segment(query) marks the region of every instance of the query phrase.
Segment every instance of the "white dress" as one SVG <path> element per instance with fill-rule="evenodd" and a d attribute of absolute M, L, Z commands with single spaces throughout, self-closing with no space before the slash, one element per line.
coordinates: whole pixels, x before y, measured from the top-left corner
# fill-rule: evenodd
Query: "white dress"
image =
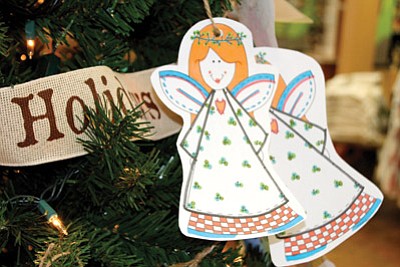
<path fill-rule="evenodd" d="M 283 231 L 297 224 L 304 219 L 301 208 L 289 193 L 281 181 L 277 182 L 277 177 L 271 174 L 264 162 L 264 157 L 268 157 L 268 133 L 255 120 L 249 113 L 264 105 L 272 95 L 274 83 L 274 75 L 261 73 L 250 76 L 231 90 L 224 89 L 214 90 L 209 93 L 195 80 L 183 73 L 172 70 L 164 70 L 159 73 L 161 89 L 170 103 L 179 108 L 173 111 L 183 116 L 190 114 L 196 114 L 196 118 L 182 135 L 179 145 L 180 155 L 184 162 L 189 162 L 191 167 L 184 169 L 183 193 L 181 200 L 182 208 L 189 212 L 188 233 L 192 236 L 208 239 L 226 240 L 269 235 Z"/>
<path fill-rule="evenodd" d="M 382 201 L 382 196 L 374 185 L 352 169 L 331 150 L 327 149 L 332 147 L 331 142 L 327 129 L 304 119 L 309 106 L 313 103 L 312 99 L 316 89 L 313 71 L 305 71 L 294 78 L 284 91 L 278 102 L 276 109 L 270 108 L 271 125 L 273 125 L 270 137 L 270 160 L 278 174 L 307 212 L 307 217 L 303 222 L 284 232 L 270 238 L 271 249 L 274 256 L 282 255 L 282 259 L 275 261 L 280 265 L 297 263 L 311 260 L 322 255 L 338 245 L 360 228 L 375 214 Z"/>
<path fill-rule="evenodd" d="M 193 159 L 190 176 L 187 184 L 184 204 L 186 209 L 194 212 L 212 215 L 238 217 L 263 215 L 285 204 L 287 200 L 275 183 L 265 166 L 260 154 L 267 140 L 268 135 L 260 125 L 241 107 L 227 90 L 223 89 L 211 93 L 195 121 L 183 140 L 181 145 Z M 264 201 L 254 201 L 256 199 Z"/>

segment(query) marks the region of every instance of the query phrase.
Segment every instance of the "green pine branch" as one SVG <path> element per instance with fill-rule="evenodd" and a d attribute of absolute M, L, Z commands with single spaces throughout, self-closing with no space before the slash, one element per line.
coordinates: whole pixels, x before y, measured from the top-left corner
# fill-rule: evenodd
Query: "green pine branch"
<path fill-rule="evenodd" d="M 185 237 L 178 228 L 179 201 L 182 182 L 182 171 L 176 147 L 176 136 L 155 142 L 147 140 L 151 125 L 141 120 L 142 114 L 138 108 L 125 112 L 112 103 L 98 104 L 95 108 L 86 110 L 87 136 L 79 141 L 89 154 L 75 159 L 29 167 L 19 168 L 0 167 L 0 262 L 6 266 L 23 266 L 46 265 L 51 262 L 51 266 L 181 266 L 189 262 L 198 261 L 199 266 L 242 266 L 242 262 L 238 261 L 239 250 L 223 251 L 225 244 Z M 109 0 L 69 1 L 47 0 L 40 7 L 35 0 L 0 0 L 0 87 L 21 83 L 46 75 L 43 71 L 48 63 L 40 51 L 62 48 L 57 55 L 63 57 L 56 69 L 62 72 L 97 65 L 106 65 L 117 71 L 130 72 L 153 67 L 176 61 L 181 36 L 197 21 L 207 18 L 202 1 L 192 0 L 175 0 L 167 1 Z M 37 207 L 38 199 L 44 199 L 54 208 L 68 229 L 68 236 L 63 236 L 48 223 Z M 34 20 L 36 25 L 37 47 L 33 59 L 22 61 L 20 56 L 26 52 L 24 27 L 27 20 Z M 221 16 L 230 6 L 230 0 L 210 1 L 213 16 Z M 126 59 L 127 52 L 136 59 L 132 62 Z M 3 43 L 4 38 L 10 38 L 8 42 Z"/>
<path fill-rule="evenodd" d="M 113 202 L 115 207 L 120 206 L 123 208 L 138 208 L 145 200 L 145 191 L 147 187 L 153 185 L 153 182 L 156 170 L 157 154 L 153 153 L 144 154 L 138 144 L 132 141 L 144 139 L 149 132 L 151 128 L 148 123 L 141 120 L 140 118 L 142 114 L 139 107 L 125 114 L 112 103 L 108 106 L 96 103 L 96 109 L 87 109 L 86 116 L 88 124 L 85 133 L 89 140 L 78 139 L 89 154 L 82 166 L 81 174 L 86 178 L 78 178 L 78 182 L 82 183 L 79 190 L 90 199 L 95 206 L 101 206 L 107 203 Z M 127 201 L 119 201 L 114 203 L 122 198 Z"/>
<path fill-rule="evenodd" d="M 6 56 L 9 45 L 11 40 L 7 35 L 8 28 L 5 23 L 1 20 L 1 16 L 0 18 L 0 56 Z"/>
<path fill-rule="evenodd" d="M 3 77 L 0 76 L 0 87 L 21 83 L 47 75 L 42 66 L 48 64 L 40 53 L 46 49 L 50 51 L 57 51 L 57 56 L 62 59 L 57 67 L 58 71 L 65 72 L 92 66 L 105 65 L 118 72 L 131 72 L 170 63 L 176 61 L 180 40 L 186 31 L 196 22 L 207 18 L 202 0 L 173 0 L 169 1 L 141 0 L 128 0 L 124 1 L 112 0 L 92 0 L 88 1 L 76 0 L 67 1 L 47 0 L 41 5 L 35 4 L 38 1 L 2 0 L 0 14 L 0 72 Z M 26 52 L 26 45 L 24 27 L 27 20 L 34 20 L 36 25 L 36 33 L 38 40 L 33 59 L 22 61 L 20 56 Z M 226 11 L 232 8 L 229 0 L 210 1 L 214 17 L 223 15 Z M 2 42 L 6 36 L 10 42 Z M 1 53 L 7 47 L 7 53 Z"/>

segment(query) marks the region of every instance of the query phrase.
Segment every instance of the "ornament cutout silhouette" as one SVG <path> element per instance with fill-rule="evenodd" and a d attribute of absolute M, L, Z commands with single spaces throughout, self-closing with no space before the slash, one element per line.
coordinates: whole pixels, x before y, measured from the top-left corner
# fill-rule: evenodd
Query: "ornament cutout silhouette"
<path fill-rule="evenodd" d="M 306 262 L 320 257 L 335 248 L 361 228 L 377 211 L 383 199 L 383 195 L 374 184 L 347 164 L 336 152 L 327 127 L 325 96 L 325 82 L 323 73 L 318 63 L 309 56 L 295 51 L 278 48 L 260 48 L 257 54 L 259 62 L 271 64 L 279 69 L 280 73 L 278 88 L 274 96 L 270 110 L 270 120 L 272 131 L 269 151 L 275 170 L 306 211 L 306 217 L 304 221 L 292 228 L 269 238 L 272 258 L 276 265 L 283 266 Z M 260 117 L 256 119 L 265 122 Z"/>
<path fill-rule="evenodd" d="M 183 38 L 179 52 L 178 64 L 164 66 L 156 69 L 151 78 L 155 91 L 166 106 L 183 118 L 183 127 L 178 139 L 177 145 L 183 168 L 183 179 L 179 222 L 181 231 L 186 235 L 199 238 L 215 240 L 234 240 L 271 235 L 287 230 L 302 221 L 305 215 L 303 209 L 274 171 L 271 163 L 267 161 L 270 129 L 268 124 L 260 125 L 254 115 L 259 109 L 268 110 L 277 84 L 277 71 L 272 65 L 256 64 L 251 33 L 245 26 L 235 21 L 223 18 L 214 18 L 216 25 L 221 32 L 220 36 L 214 36 L 211 20 L 204 20 L 194 25 Z"/>
<path fill-rule="evenodd" d="M 327 128 L 324 76 L 318 62 L 303 54 L 292 50 L 269 47 L 254 47 L 251 33 L 245 26 L 235 21 L 223 18 L 215 18 L 215 25 L 221 32 L 220 36 L 214 36 L 211 20 L 204 20 L 194 25 L 182 39 L 177 65 L 168 65 L 157 68 L 152 74 L 151 79 L 155 91 L 164 104 L 183 119 L 183 126 L 177 142 L 178 151 L 182 162 L 183 176 L 179 214 L 179 225 L 183 234 L 193 237 L 214 240 L 234 240 L 268 236 L 272 259 L 277 266 L 284 266 L 307 262 L 322 256 L 340 244 L 361 228 L 377 211 L 383 199 L 382 194 L 376 186 L 346 163 L 336 152 Z"/>

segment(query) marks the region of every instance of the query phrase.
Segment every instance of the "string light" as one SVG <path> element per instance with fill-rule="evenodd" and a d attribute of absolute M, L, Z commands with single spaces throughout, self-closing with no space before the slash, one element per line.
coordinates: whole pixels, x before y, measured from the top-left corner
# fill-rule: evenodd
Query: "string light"
<path fill-rule="evenodd" d="M 63 235 L 68 235 L 68 233 L 60 218 L 59 219 L 58 215 L 52 215 L 48 220 L 48 222 L 54 226 L 55 228 L 59 230 L 59 232 L 65 234 Z"/>
<path fill-rule="evenodd" d="M 37 0 L 33 7 L 36 8 L 37 8 L 42 5 L 45 1 L 46 0 Z"/>
<path fill-rule="evenodd" d="M 41 212 L 45 215 L 49 223 L 55 227 L 58 231 L 64 235 L 68 235 L 66 228 L 61 220 L 58 216 L 58 215 L 55 211 L 45 200 L 41 199 L 38 203 L 38 207 Z"/>
<path fill-rule="evenodd" d="M 27 52 L 30 59 L 32 59 L 34 53 L 35 45 L 35 36 L 36 38 L 35 31 L 35 22 L 32 20 L 28 20 L 25 25 L 25 32 L 26 38 Z"/>
<path fill-rule="evenodd" d="M 20 57 L 21 62 L 22 61 L 25 61 L 27 58 L 28 57 L 24 54 L 23 53 Z"/>
<path fill-rule="evenodd" d="M 57 229 L 60 233 L 64 235 L 68 235 L 68 233 L 66 228 L 56 212 L 44 199 L 29 195 L 19 195 L 7 200 L 13 205 L 20 204 L 26 204 L 35 203 L 42 214 L 46 216 L 47 219 L 49 224 L 50 224 Z"/>

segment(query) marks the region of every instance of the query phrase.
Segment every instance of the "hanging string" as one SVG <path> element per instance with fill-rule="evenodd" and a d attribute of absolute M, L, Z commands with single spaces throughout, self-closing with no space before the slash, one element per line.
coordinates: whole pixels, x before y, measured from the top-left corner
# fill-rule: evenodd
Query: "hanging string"
<path fill-rule="evenodd" d="M 203 0 L 205 11 L 206 9 L 206 13 L 209 18 L 210 19 L 213 26 L 213 32 L 216 37 L 219 37 L 221 34 L 221 32 L 219 28 L 217 27 L 215 22 L 214 22 L 210 7 L 209 1 L 207 0 Z"/>

